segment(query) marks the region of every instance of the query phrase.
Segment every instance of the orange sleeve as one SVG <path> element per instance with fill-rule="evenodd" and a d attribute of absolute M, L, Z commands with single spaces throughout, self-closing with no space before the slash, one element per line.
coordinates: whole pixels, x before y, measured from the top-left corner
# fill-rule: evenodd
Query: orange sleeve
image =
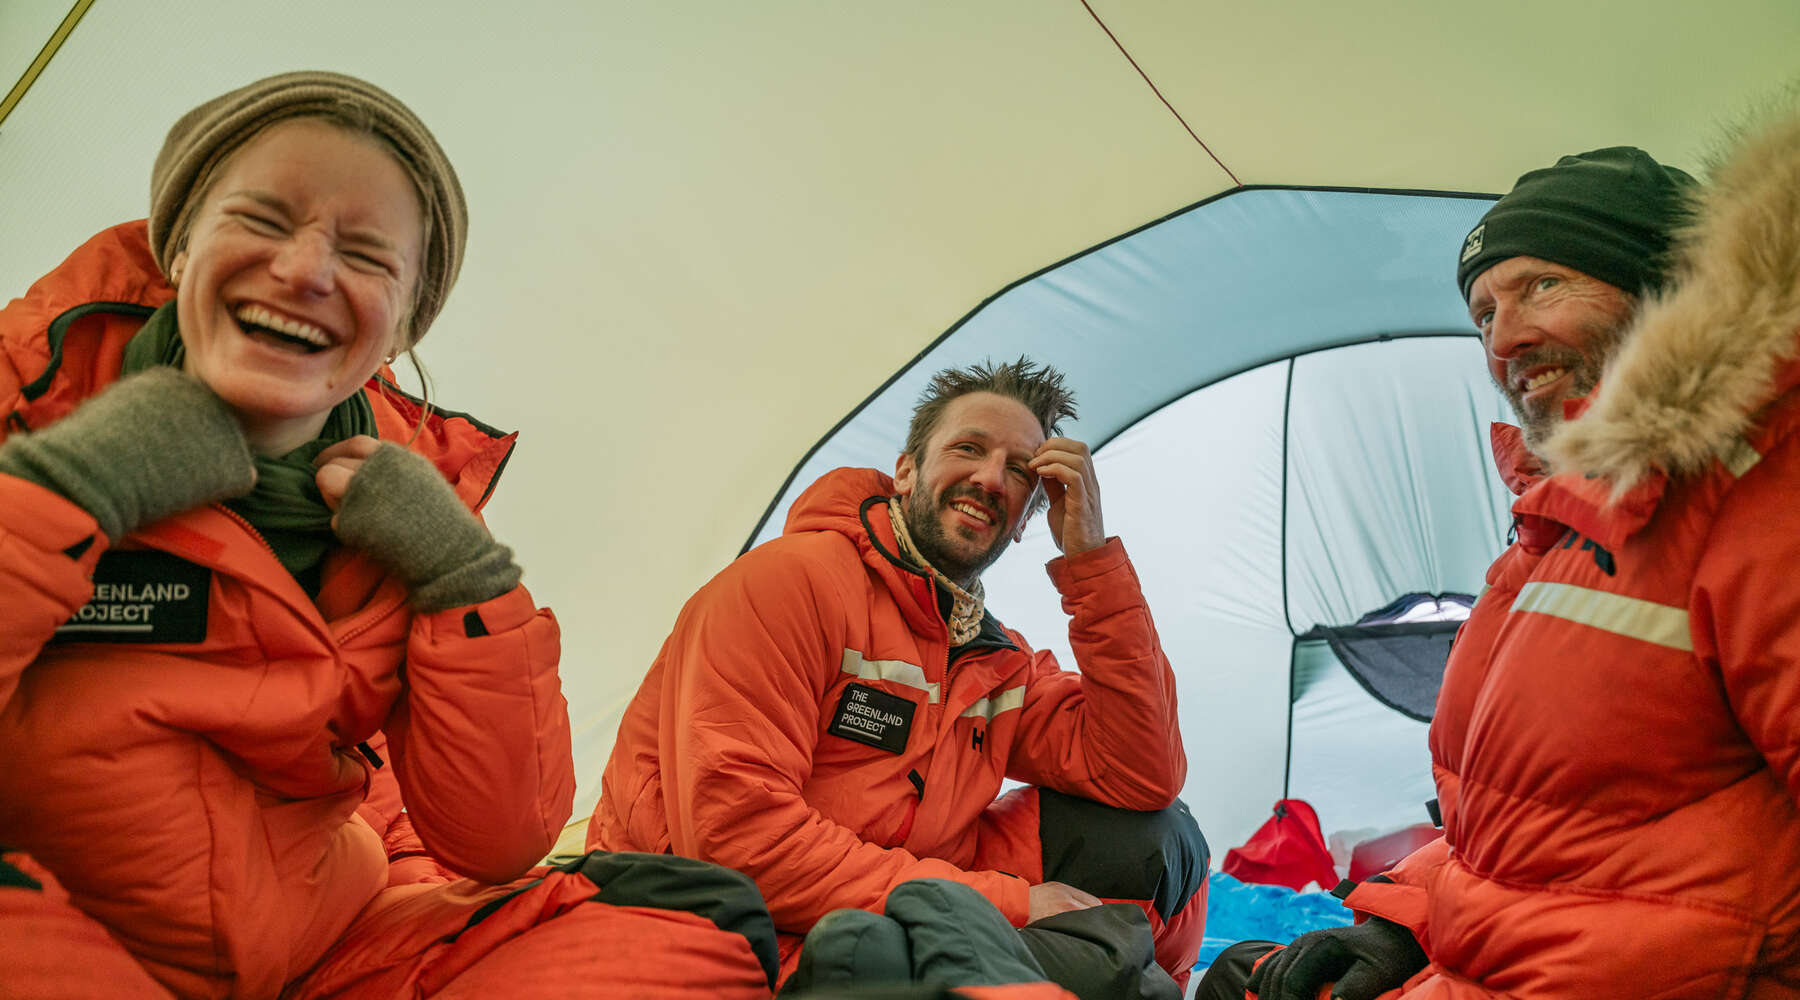
<path fill-rule="evenodd" d="M 1795 583 L 1794 566 L 1800 562 L 1800 508 L 1792 499 L 1800 483 L 1800 435 L 1790 435 L 1738 481 L 1722 505 L 1696 573 L 1690 604 L 1696 657 L 1717 671 L 1733 711 L 1746 734 L 1796 802 L 1800 802 L 1800 584 Z"/>
<path fill-rule="evenodd" d="M 575 786 L 567 705 L 559 689 L 560 632 L 552 612 L 537 607 L 523 586 L 481 604 L 415 617 L 407 651 L 407 688 L 385 728 L 394 753 L 392 764 L 411 822 L 423 844 L 450 869 L 493 884 L 510 880 L 535 864 L 552 848 L 572 810 Z"/>
<path fill-rule="evenodd" d="M 35 661 L 58 627 L 68 621 L 93 595 L 92 572 L 109 543 L 90 514 L 53 491 L 26 480 L 0 473 L 0 549 L 0 602 L 5 608 L 6 627 L 0 628 L 0 706 L 11 700 L 21 673 Z"/>
<path fill-rule="evenodd" d="M 1344 903 L 1362 915 L 1378 916 L 1408 928 L 1423 947 L 1428 945 L 1428 887 L 1436 870 L 1449 860 L 1448 842 L 1441 836 L 1403 859 L 1389 871 L 1362 882 L 1345 898 Z"/>
<path fill-rule="evenodd" d="M 1187 763 L 1179 729 L 1175 681 L 1133 568 L 1121 542 L 1115 536 L 1095 550 L 1051 561 L 1047 568 L 1062 597 L 1063 609 L 1070 616 L 1069 637 L 1080 673 L 1063 670 L 1050 652 L 1036 652 L 1023 706 L 1020 733 L 1007 776 L 1122 808 L 1152 812 L 1172 805 L 1185 782 Z"/>

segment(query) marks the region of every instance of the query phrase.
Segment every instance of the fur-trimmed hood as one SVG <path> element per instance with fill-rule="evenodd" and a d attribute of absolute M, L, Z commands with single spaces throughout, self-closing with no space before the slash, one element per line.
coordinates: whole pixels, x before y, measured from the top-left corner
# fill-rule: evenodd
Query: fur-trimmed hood
<path fill-rule="evenodd" d="M 1617 498 L 1658 470 L 1676 479 L 1697 474 L 1730 449 L 1752 424 L 1758 410 L 1800 377 L 1791 362 L 1800 349 L 1800 112 L 1791 109 L 1737 138 L 1714 165 L 1707 183 L 1693 195 L 1693 218 L 1677 235 L 1671 282 L 1663 293 L 1646 299 L 1581 418 L 1567 422 L 1543 447 L 1552 470 L 1603 477 Z"/>

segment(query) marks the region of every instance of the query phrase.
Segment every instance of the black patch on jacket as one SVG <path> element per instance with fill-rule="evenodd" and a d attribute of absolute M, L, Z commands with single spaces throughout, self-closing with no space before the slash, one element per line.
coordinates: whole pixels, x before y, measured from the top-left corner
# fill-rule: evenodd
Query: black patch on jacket
<path fill-rule="evenodd" d="M 916 705 L 909 700 L 866 685 L 854 683 L 847 685 L 837 707 L 836 716 L 827 733 L 881 748 L 895 755 L 904 751 Z"/>
<path fill-rule="evenodd" d="M 92 597 L 70 620 L 55 631 L 52 642 L 166 643 L 199 643 L 206 638 L 211 576 L 209 569 L 164 552 L 149 550 L 114 550 L 101 555 L 92 577 L 95 589 Z"/>

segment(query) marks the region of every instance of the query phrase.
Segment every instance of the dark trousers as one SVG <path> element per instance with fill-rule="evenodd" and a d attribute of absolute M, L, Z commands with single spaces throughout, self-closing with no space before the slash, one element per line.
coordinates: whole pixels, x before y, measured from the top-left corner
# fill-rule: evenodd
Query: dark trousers
<path fill-rule="evenodd" d="M 1246 993 L 1245 985 L 1257 961 L 1267 954 L 1281 946 L 1275 942 L 1259 940 L 1245 940 L 1232 945 L 1225 949 L 1207 969 L 1195 991 L 1194 1000 L 1244 1000 Z"/>

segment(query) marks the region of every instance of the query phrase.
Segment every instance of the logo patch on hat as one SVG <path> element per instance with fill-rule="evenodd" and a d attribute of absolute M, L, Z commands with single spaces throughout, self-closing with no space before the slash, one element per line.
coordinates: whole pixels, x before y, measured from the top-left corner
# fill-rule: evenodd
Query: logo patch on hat
<path fill-rule="evenodd" d="M 1485 228 L 1485 222 L 1476 226 L 1466 237 L 1459 263 L 1466 263 L 1482 251 L 1483 244 L 1483 236 Z"/>

